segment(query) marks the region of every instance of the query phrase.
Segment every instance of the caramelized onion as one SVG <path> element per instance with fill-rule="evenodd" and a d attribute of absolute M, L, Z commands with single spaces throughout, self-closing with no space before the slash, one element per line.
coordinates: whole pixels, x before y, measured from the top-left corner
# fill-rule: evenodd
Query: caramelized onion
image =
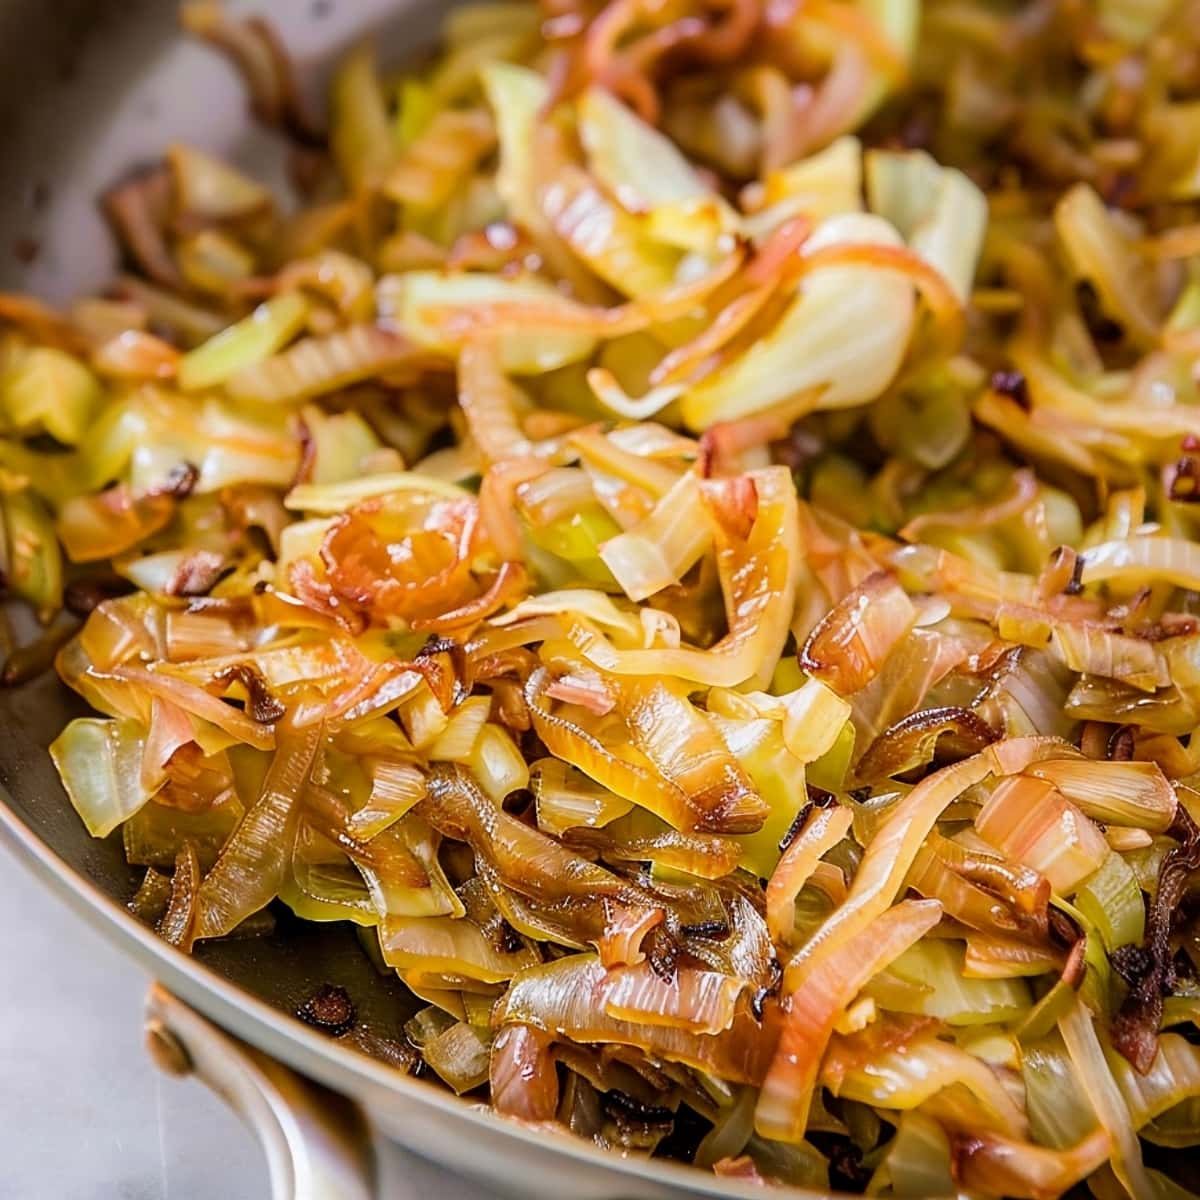
<path fill-rule="evenodd" d="M 713 833 L 751 833 L 761 828 L 769 808 L 706 716 L 682 697 L 660 682 L 622 676 L 614 681 L 619 710 L 634 743 L 664 776 L 683 793 L 693 814 L 686 825 L 677 824 L 682 814 L 673 813 L 675 827 Z"/>
<path fill-rule="evenodd" d="M 772 1040 L 749 1015 L 739 1014 L 730 1028 L 719 1034 L 698 1034 L 669 1025 L 655 1025 L 608 1016 L 599 1003 L 599 988 L 607 973 L 593 955 L 576 955 L 520 973 L 501 1002 L 496 1019 L 502 1026 L 515 1021 L 530 1024 L 554 1036 L 584 1043 L 611 1043 L 638 1047 L 661 1059 L 685 1064 L 735 1082 L 756 1083 L 763 1079 Z"/>
<path fill-rule="evenodd" d="M 1107 1161 L 1112 1149 L 1112 1139 L 1105 1129 L 1097 1129 L 1077 1145 L 1062 1149 L 1048 1149 L 1037 1144 L 983 1131 L 955 1131 L 952 1136 L 952 1165 L 956 1181 L 965 1187 L 1024 1200 L 1039 1200 L 1060 1195 L 1085 1178 Z"/>
<path fill-rule="evenodd" d="M 933 825 L 945 810 L 962 792 L 985 778 L 992 766 L 983 755 L 976 755 L 928 776 L 891 810 L 869 845 L 855 875 L 847 901 L 832 914 L 789 963 L 785 979 L 788 986 L 801 979 L 823 959 L 867 928 L 887 911 Z"/>
<path fill-rule="evenodd" d="M 197 940 L 225 935 L 246 918 L 263 908 L 278 892 L 285 873 L 289 868 L 299 813 L 299 802 L 323 731 L 318 725 L 300 734 L 282 736 L 258 800 L 253 804 L 195 893 L 194 936 Z"/>
<path fill-rule="evenodd" d="M 755 1125 L 760 1134 L 784 1141 L 797 1141 L 803 1137 L 810 1102 L 823 1055 L 837 1015 L 849 1004 L 862 986 L 937 923 L 943 910 L 936 901 L 906 901 L 888 910 L 844 941 L 810 970 L 796 989 L 784 992 L 784 1021 L 778 1046 L 763 1084 L 756 1110 Z"/>
<path fill-rule="evenodd" d="M 496 808 L 461 767 L 438 764 L 430 771 L 426 797 L 417 808 L 443 834 L 469 842 L 480 856 L 486 858 L 505 885 L 539 903 L 563 906 L 565 920 L 580 940 L 596 944 L 607 966 L 641 961 L 641 937 L 663 919 L 663 911 L 651 898 L 602 867 L 574 855 L 552 839 Z"/>
<path fill-rule="evenodd" d="M 534 728 L 551 753 L 571 764 L 618 796 L 648 809 L 676 828 L 695 828 L 697 815 L 688 796 L 676 785 L 651 767 L 617 757 L 605 748 L 599 740 L 563 716 L 552 712 L 544 697 L 550 682 L 549 672 L 543 667 L 531 675 L 526 687 L 525 698 Z"/>
<path fill-rule="evenodd" d="M 908 633 L 916 618 L 916 610 L 893 575 L 881 571 L 870 576 L 846 596 L 826 615 L 809 636 L 799 656 L 800 666 L 844 696 L 860 690 L 877 675 L 888 655 Z"/>
<path fill-rule="evenodd" d="M 822 855 L 838 843 L 849 830 L 853 817 L 851 810 L 840 805 L 813 810 L 785 851 L 767 885 L 766 904 L 768 926 L 773 940 L 779 944 L 788 944 L 794 934 L 795 901 L 801 889 L 812 875 Z"/>
<path fill-rule="evenodd" d="M 551 1052 L 552 1041 L 545 1032 L 529 1025 L 512 1024 L 504 1027 L 498 1032 L 492 1046 L 489 1075 L 492 1103 L 496 1111 L 528 1121 L 552 1121 L 556 1115 L 559 1101 L 559 1082 Z"/>
<path fill-rule="evenodd" d="M 1157 1033 L 1163 1010 L 1164 994 L 1171 990 L 1175 973 L 1169 946 L 1175 911 L 1191 874 L 1200 868 L 1200 833 L 1187 808 L 1180 805 L 1173 828 L 1180 840 L 1163 858 L 1153 899 L 1148 908 L 1145 943 L 1128 967 L 1129 991 L 1112 1025 L 1113 1046 L 1144 1075 L 1152 1067 L 1158 1047 Z"/>
<path fill-rule="evenodd" d="M 749 473 L 757 498 L 756 516 L 749 536 L 743 540 L 714 520 L 714 535 L 729 632 L 708 651 L 687 647 L 646 650 L 618 650 L 599 638 L 588 637 L 581 648 L 587 658 L 601 668 L 623 675 L 665 673 L 708 686 L 733 687 L 751 681 L 762 685 L 769 676 L 768 665 L 775 661 L 788 633 L 787 620 L 794 604 L 798 580 L 799 513 L 794 490 L 786 470 L 779 467 Z"/>
<path fill-rule="evenodd" d="M 968 753 L 977 752 L 1000 736 L 989 724 L 972 711 L 955 707 L 918 710 L 890 727 L 875 739 L 860 758 L 855 768 L 856 779 L 864 783 L 870 783 L 901 774 L 930 761 L 941 738 L 945 735 L 953 735 L 956 749 L 960 747 Z"/>

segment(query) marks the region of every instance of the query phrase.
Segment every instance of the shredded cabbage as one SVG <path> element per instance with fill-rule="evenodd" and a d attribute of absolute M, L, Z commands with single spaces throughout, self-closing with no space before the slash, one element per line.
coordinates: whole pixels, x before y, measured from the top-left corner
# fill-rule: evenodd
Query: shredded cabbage
<path fill-rule="evenodd" d="M 671 1155 L 724 1178 L 829 1192 L 1049 1200 L 1085 1184 L 1098 1197 L 1180 1196 L 1200 1140 L 1196 896 L 1200 859 L 1200 223 L 1200 28 L 1194 3 L 1023 4 L 917 0 L 484 0 L 448 12 L 441 52 L 396 73 L 360 43 L 331 71 L 328 131 L 311 120 L 286 51 L 266 22 L 188 0 L 183 24 L 237 65 L 257 119 L 301 144 L 287 197 L 211 152 L 176 143 L 101 198 L 128 272 L 60 313 L 30 297 L 0 292 L 0 588 L 37 618 L 3 623 L 3 682 L 17 687 L 53 668 L 89 709 L 48 747 L 69 801 L 94 837 L 116 836 L 142 879 L 132 907 L 177 949 L 265 928 L 277 900 L 300 922 L 351 922 L 375 967 L 415 1001 L 402 1045 L 354 1030 L 355 1044 L 539 1128 L 558 1125 L 625 1154 Z"/>

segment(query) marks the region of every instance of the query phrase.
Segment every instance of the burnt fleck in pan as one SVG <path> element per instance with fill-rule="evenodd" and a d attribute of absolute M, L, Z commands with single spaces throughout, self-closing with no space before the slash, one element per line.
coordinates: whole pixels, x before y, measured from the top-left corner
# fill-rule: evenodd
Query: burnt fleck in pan
<path fill-rule="evenodd" d="M 413 1007 L 400 982 L 378 974 L 347 927 L 282 921 L 270 938 L 202 944 L 189 959 L 163 943 L 123 908 L 138 883 L 122 854 L 119 834 L 99 842 L 88 837 L 59 785 L 45 748 L 82 704 L 51 676 L 0 693 L 0 830 L 45 883 L 162 982 L 149 996 L 148 1046 L 162 1067 L 202 1077 L 246 1117 L 265 1144 L 277 1200 L 365 1200 L 374 1195 L 371 1148 L 392 1139 L 512 1195 L 577 1200 L 637 1200 L 694 1195 L 762 1197 L 761 1189 L 669 1164 L 608 1154 L 571 1138 L 526 1129 L 379 1062 L 301 1023 L 292 1013 L 325 982 L 349 991 L 363 1026 L 394 1034 Z M 260 175 L 277 176 L 282 155 L 277 140 L 250 124 L 241 87 L 223 60 L 182 38 L 169 0 L 0 0 L 0 288 L 27 290 L 56 303 L 103 284 L 114 268 L 112 245 L 94 206 L 98 193 L 124 171 L 159 155 L 171 140 L 182 140 L 219 151 Z M 248 6 L 268 17 L 285 37 L 309 83 L 319 89 L 323 66 L 365 31 L 378 32 L 386 55 L 411 55 L 428 46 L 445 4 L 435 0 L 279 0 Z"/>

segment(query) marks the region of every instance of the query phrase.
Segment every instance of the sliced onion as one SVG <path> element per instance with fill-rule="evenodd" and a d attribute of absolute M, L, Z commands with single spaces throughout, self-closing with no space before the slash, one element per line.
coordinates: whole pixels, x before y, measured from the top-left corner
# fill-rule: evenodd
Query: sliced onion
<path fill-rule="evenodd" d="M 1044 875 L 1060 895 L 1069 895 L 1081 881 L 1098 869 L 1110 851 L 1102 834 L 1083 812 L 1049 782 L 1026 776 L 1015 776 L 999 782 L 976 818 L 975 828 L 984 839 L 1007 855 Z"/>
<path fill-rule="evenodd" d="M 907 881 L 918 893 L 941 902 L 947 914 L 973 929 L 1000 936 L 1022 935 L 1036 945 L 1045 942 L 1048 932 L 1048 906 L 1051 890 L 1048 880 L 1025 867 L 974 852 L 932 830 L 917 855 Z"/>
<path fill-rule="evenodd" d="M 623 1020 L 607 1015 L 600 1002 L 600 990 L 607 973 L 594 955 L 576 955 L 520 972 L 501 1001 L 495 1019 L 501 1026 L 514 1022 L 529 1024 L 555 1036 L 581 1043 L 606 1043 L 638 1047 L 664 1060 L 684 1063 L 733 1083 L 759 1083 L 766 1068 L 772 1039 L 746 1014 L 739 1014 L 730 1028 L 719 1034 L 698 1034 L 673 1026 Z"/>
<path fill-rule="evenodd" d="M 835 1096 L 888 1109 L 905 1110 L 924 1105 L 947 1087 L 963 1087 L 976 1103 L 984 1126 L 1011 1137 L 1027 1137 L 1028 1127 L 1024 1113 L 1005 1086 L 1000 1072 L 970 1053 L 954 1045 L 926 1035 L 894 1049 L 880 1048 L 859 1068 L 846 1071 L 829 1085 Z M 966 1106 L 955 1105 L 965 1117 Z"/>
<path fill-rule="evenodd" d="M 578 821 L 563 832 L 563 840 L 573 846 L 596 851 L 607 860 L 621 862 L 647 862 L 702 879 L 719 879 L 733 873 L 743 856 L 743 846 L 735 838 L 680 832 L 664 825 L 661 830 L 649 833 L 628 833 L 624 827 L 629 822 L 618 822 L 606 830 L 581 829 L 583 822 Z"/>
<path fill-rule="evenodd" d="M 677 583 L 710 547 L 712 535 L 707 523 L 696 519 L 696 511 L 699 504 L 699 487 L 697 478 L 691 473 L 682 476 L 658 502 L 652 512 L 634 528 L 608 540 L 600 548 L 600 556 L 630 599 L 639 602 Z"/>
<path fill-rule="evenodd" d="M 516 973 L 537 961 L 536 952 L 525 946 L 512 952 L 498 950 L 478 926 L 468 919 L 445 916 L 418 917 L 389 917 L 384 918 L 379 927 L 379 943 L 384 962 L 399 970 L 416 967 L 425 972 L 459 976 L 485 983 L 499 983 L 511 979 Z"/>
<path fill-rule="evenodd" d="M 960 1185 L 992 1195 L 1012 1197 L 1016 1200 L 1038 1200 L 1063 1194 L 1106 1162 L 1113 1148 L 1112 1138 L 1105 1129 L 1098 1129 L 1076 1145 L 1062 1150 L 1047 1149 L 1034 1143 L 980 1130 L 955 1131 L 951 1141 L 952 1159 L 955 1179 Z"/>
<path fill-rule="evenodd" d="M 656 813 L 677 829 L 736 834 L 752 833 L 761 827 L 769 809 L 709 719 L 686 698 L 660 681 L 621 675 L 612 680 L 619 710 L 634 745 L 686 798 L 687 810 Z"/>
<path fill-rule="evenodd" d="M 887 729 L 870 744 L 854 769 L 856 779 L 866 784 L 901 774 L 933 759 L 938 742 L 945 735 L 953 735 L 956 743 L 975 753 L 997 739 L 999 735 L 988 723 L 969 710 L 956 707 L 919 709 Z"/>
<path fill-rule="evenodd" d="M 470 758 L 476 742 L 490 714 L 491 700 L 486 696 L 474 696 L 467 699 L 455 708 L 449 722 L 426 751 L 427 757 L 432 761 L 465 762 Z"/>
<path fill-rule="evenodd" d="M 1035 502 L 1039 489 L 1037 478 L 1031 470 L 1023 469 L 1014 473 L 1011 494 L 997 501 L 944 513 L 932 512 L 916 516 L 900 530 L 900 536 L 910 542 L 920 541 L 928 529 L 978 530 L 999 524 L 1021 513 Z"/>
<path fill-rule="evenodd" d="M 1111 1138 L 1113 1170 L 1132 1197 L 1153 1195 L 1154 1189 L 1143 1164 L 1141 1148 L 1127 1104 L 1111 1073 L 1093 1023 L 1093 1016 L 1080 998 L 1059 1021 L 1059 1028 L 1077 1073 L 1077 1080 L 1096 1113 L 1101 1126 Z"/>
<path fill-rule="evenodd" d="M 624 636 L 636 644 L 641 641 L 642 626 L 633 613 L 617 606 L 610 597 L 601 592 L 587 589 L 563 589 L 543 593 L 525 599 L 505 613 L 491 619 L 491 625 L 501 627 L 512 625 L 531 617 L 570 613 L 584 618 Z"/>
<path fill-rule="evenodd" d="M 588 384 L 602 404 L 611 411 L 627 419 L 640 421 L 649 419 L 680 398 L 685 389 L 680 384 L 667 384 L 649 389 L 639 397 L 631 397 L 625 393 L 616 377 L 606 368 L 597 367 L 589 370 L 587 376 Z"/>
<path fill-rule="evenodd" d="M 470 627 L 492 614 L 517 597 L 523 597 L 528 589 L 529 577 L 520 562 L 504 561 L 489 579 L 479 581 L 481 585 L 486 584 L 480 594 L 434 616 L 414 616 L 409 623 L 414 630 L 430 630 L 450 634 Z"/>
<path fill-rule="evenodd" d="M 217 726 L 236 740 L 260 749 L 271 749 L 276 745 L 272 727 L 258 722 L 240 710 L 226 703 L 202 688 L 162 671 L 147 669 L 130 665 L 121 665 L 112 670 L 113 677 L 124 680 L 150 696 L 157 696 L 174 703 L 184 710 Z"/>
<path fill-rule="evenodd" d="M 457 1094 L 461 1095 L 482 1085 L 489 1077 L 491 1030 L 461 1021 L 426 1041 L 422 1048 L 422 1056 L 431 1069 Z"/>
<path fill-rule="evenodd" d="M 1093 284 L 1106 311 L 1119 320 L 1127 334 L 1143 345 L 1152 345 L 1156 342 L 1163 317 L 1155 278 L 1150 263 L 1138 253 L 1134 241 L 1115 220 L 1099 195 L 1088 183 L 1079 182 L 1063 195 L 1054 208 L 1055 229 L 1077 274 Z"/>
<path fill-rule="evenodd" d="M 596 716 L 605 716 L 615 708 L 616 702 L 600 674 L 590 671 L 578 671 L 560 676 L 547 687 L 545 694 L 549 698 L 584 708 Z"/>
<path fill-rule="evenodd" d="M 965 952 L 956 939 L 932 937 L 912 946 L 866 985 L 863 992 L 885 1010 L 936 1018 L 954 1026 L 974 1026 L 1015 1021 L 1029 1010 L 1031 998 L 1029 989 L 1021 978 L 975 978 L 965 972 Z"/>
<path fill-rule="evenodd" d="M 558 906 L 578 940 L 598 945 L 607 966 L 640 961 L 642 938 L 664 917 L 662 908 L 651 897 L 603 867 L 575 855 L 559 843 L 493 805 L 460 766 L 437 765 L 428 778 L 428 794 L 418 810 L 444 835 L 469 842 L 479 858 L 485 860 L 507 888 L 540 903 Z"/>
<path fill-rule="evenodd" d="M 525 697 L 535 730 L 552 755 L 576 767 L 586 775 L 621 798 L 645 808 L 672 824 L 679 822 L 685 824 L 693 810 L 685 793 L 653 769 L 618 757 L 605 748 L 599 740 L 564 716 L 552 712 L 544 697 L 551 678 L 548 671 L 542 668 L 529 677 Z"/>
<path fill-rule="evenodd" d="M 179 706 L 156 696 L 151 703 L 151 718 L 146 737 L 142 763 L 141 780 L 144 788 L 151 794 L 160 788 L 166 777 L 168 764 L 177 751 L 194 740 L 196 732 L 188 713 Z"/>
<path fill-rule="evenodd" d="M 1064 956 L 1055 950 L 1009 937 L 992 934 L 968 936 L 964 961 L 964 977 L 974 979 L 1005 979 L 1063 973 L 1065 962 Z"/>
<path fill-rule="evenodd" d="M 524 455 L 531 447 L 519 426 L 514 406 L 518 390 L 504 374 L 499 353 L 494 342 L 479 340 L 468 343 L 460 353 L 458 365 L 459 401 L 469 431 L 486 463 Z"/>
<path fill-rule="evenodd" d="M 1104 542 L 1085 551 L 1082 556 L 1084 561 L 1081 580 L 1085 584 L 1113 582 L 1133 587 L 1159 580 L 1184 588 L 1195 590 L 1200 588 L 1200 545 L 1180 538 L 1152 536 L 1136 536 L 1124 540 Z"/>
<path fill-rule="evenodd" d="M 815 762 L 834 747 L 851 712 L 850 705 L 825 684 L 815 679 L 809 679 L 799 688 L 780 697 L 783 708 L 782 735 L 788 749 L 801 763 Z"/>
<path fill-rule="evenodd" d="M 665 674 L 714 687 L 763 686 L 768 681 L 788 633 L 788 623 L 795 601 L 801 556 L 798 506 L 792 478 L 784 467 L 749 472 L 757 497 L 757 513 L 749 536 L 743 539 L 716 525 L 717 558 L 730 633 L 708 651 L 687 647 L 646 650 L 617 650 L 600 638 L 586 638 L 580 648 L 595 665 L 619 674 L 648 675 Z"/>
<path fill-rule="evenodd" d="M 163 940 L 189 954 L 193 943 L 198 892 L 201 879 L 201 869 L 194 845 L 186 841 L 176 857 L 169 901 L 165 912 L 158 926 L 158 931 Z"/>
<path fill-rule="evenodd" d="M 347 823 L 351 833 L 356 837 L 368 840 L 400 819 L 424 797 L 425 781 L 423 773 L 411 764 L 378 760 L 373 767 L 371 792 L 366 804 L 351 815 Z"/>
<path fill-rule="evenodd" d="M 298 293 L 285 293 L 262 304 L 243 320 L 229 326 L 200 346 L 188 352 L 179 362 L 177 373 L 179 386 L 185 392 L 197 391 L 219 385 L 234 377 L 261 369 L 261 365 L 291 340 L 304 326 L 309 314 L 309 302 Z"/>
<path fill-rule="evenodd" d="M 1158 765 L 1152 762 L 1093 761 L 1072 757 L 1046 760 L 1032 764 L 1027 770 L 1028 775 L 1047 780 L 1091 818 L 1108 825 L 1127 826 L 1162 833 L 1169 828 L 1175 816 L 1178 801 L 1174 790 Z"/>
<path fill-rule="evenodd" d="M 1069 669 L 1076 672 L 1112 678 L 1149 693 L 1170 685 L 1172 681 L 1167 661 L 1158 647 L 1146 641 L 1092 626 L 1086 623 L 1057 622 L 1053 624 L 1050 644 L 1053 651 Z"/>
<path fill-rule="evenodd" d="M 631 439 L 626 431 L 617 430 L 606 435 L 587 428 L 574 431 L 568 435 L 569 444 L 580 453 L 581 458 L 586 465 L 640 487 L 655 497 L 662 498 L 681 480 L 679 466 L 658 460 L 663 456 L 652 452 L 653 443 L 645 444 L 640 440 Z M 687 456 L 667 454 L 668 458 Z"/>
<path fill-rule="evenodd" d="M 796 897 L 809 879 L 822 856 L 846 836 L 853 821 L 852 809 L 836 805 L 828 808 L 815 809 L 784 852 L 767 885 L 766 896 L 767 920 L 772 939 L 778 944 L 786 944 L 791 941 L 794 931 Z"/>
<path fill-rule="evenodd" d="M 556 1067 L 551 1053 L 552 1039 L 544 1032 L 530 1025 L 510 1024 L 499 1030 L 493 1042 L 489 1072 L 491 1104 L 496 1111 L 527 1121 L 541 1122 L 553 1120 L 557 1112 L 559 1100 L 559 1082 Z"/>
<path fill-rule="evenodd" d="M 1129 1112 L 1135 1129 L 1140 1130 L 1148 1123 L 1179 1105 L 1200 1096 L 1200 1050 L 1179 1033 L 1162 1033 L 1158 1039 L 1158 1053 L 1147 1072 L 1141 1074 L 1121 1055 L 1107 1051 L 1105 1057 Z"/>
<path fill-rule="evenodd" d="M 421 351 L 405 338 L 376 325 L 353 325 L 322 337 L 310 337 L 258 364 L 241 368 L 226 383 L 226 391 L 233 399 L 268 404 L 294 404 L 375 377 L 388 375 L 422 362 Z"/>
<path fill-rule="evenodd" d="M 760 1135 L 787 1142 L 798 1142 L 804 1138 L 810 1104 L 824 1052 L 837 1017 L 870 979 L 937 924 L 943 911 L 936 901 L 907 901 L 888 909 L 815 963 L 796 988 L 785 992 L 785 1015 L 780 1041 L 762 1085 L 755 1116 L 755 1127 Z"/>
<path fill-rule="evenodd" d="M 533 766 L 532 783 L 537 805 L 537 821 L 539 828 L 552 835 L 560 836 L 567 830 L 580 827 L 591 828 L 602 827 L 627 814 L 632 809 L 632 803 L 619 797 L 607 789 L 595 783 L 581 771 L 555 758 L 546 758 Z"/>
<path fill-rule="evenodd" d="M 847 901 L 832 914 L 787 965 L 785 987 L 793 990 L 806 973 L 854 939 L 886 912 L 900 890 L 922 844 L 945 809 L 966 789 L 984 780 L 992 766 L 982 753 L 940 770 L 926 778 L 895 806 L 868 846 L 856 872 Z"/>
<path fill-rule="evenodd" d="M 665 1026 L 694 1033 L 713 1035 L 722 1033 L 731 1027 L 737 1013 L 737 1001 L 748 986 L 748 982 L 719 972 L 679 967 L 671 980 L 662 979 L 648 962 L 609 971 L 598 987 L 599 1001 L 605 1012 L 615 1019 Z"/>
<path fill-rule="evenodd" d="M 871 576 L 841 600 L 812 631 L 800 654 L 800 664 L 809 673 L 825 682 L 843 697 L 859 691 L 877 675 L 889 654 L 907 635 L 916 620 L 916 610 L 894 576 L 880 572 Z"/>
<path fill-rule="evenodd" d="M 510 734 L 495 724 L 486 724 L 482 730 L 468 759 L 467 764 L 483 789 L 496 804 L 502 804 L 509 795 L 528 787 L 530 780 L 529 768 L 521 751 Z"/>
<path fill-rule="evenodd" d="M 93 837 L 105 837 L 140 809 L 154 794 L 144 788 L 142 767 L 146 743 L 145 729 L 137 722 L 129 719 L 109 720 L 76 718 L 50 746 L 50 753 L 72 804 Z"/>
<path fill-rule="evenodd" d="M 539 332 L 544 337 L 593 337 L 614 338 L 687 317 L 722 285 L 730 280 L 742 265 L 743 255 L 735 252 L 720 260 L 709 272 L 698 279 L 675 284 L 654 296 L 644 297 L 613 308 L 595 308 L 564 300 L 497 301 L 464 307 L 429 304 L 420 310 L 421 320 L 450 338 L 466 340 L 479 334 L 513 334 L 522 330 Z"/>
<path fill-rule="evenodd" d="M 235 830 L 196 893 L 196 913 L 194 935 L 197 940 L 226 935 L 249 916 L 266 906 L 278 893 L 290 866 L 299 813 L 299 803 L 323 730 L 316 725 L 300 734 L 281 737 L 261 794 Z"/>
<path fill-rule="evenodd" d="M 112 558 L 130 549 L 166 526 L 175 512 L 176 502 L 169 494 L 134 495 L 126 485 L 119 485 L 102 492 L 74 497 L 61 508 L 56 526 L 58 535 L 70 559 L 75 562 L 94 562 Z"/>

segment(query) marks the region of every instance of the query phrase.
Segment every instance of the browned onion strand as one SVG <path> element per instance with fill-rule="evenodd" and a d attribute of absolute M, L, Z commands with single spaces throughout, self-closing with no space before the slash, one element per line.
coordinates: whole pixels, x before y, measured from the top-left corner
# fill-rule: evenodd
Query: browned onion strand
<path fill-rule="evenodd" d="M 268 929 L 281 905 L 303 921 L 348 921 L 413 997 L 415 1016 L 390 1030 L 326 1029 L 402 1070 L 422 1069 L 507 1116 L 627 1154 L 679 1157 L 723 1178 L 885 1196 L 1057 1197 L 1085 1183 L 1097 1197 L 1188 1196 L 1200 1090 L 1200 617 L 1200 8 L 1195 0 L 784 0 L 556 0 L 470 3 L 447 14 L 440 52 L 395 74 L 363 42 L 333 69 L 326 136 L 308 113 L 291 59 L 269 24 L 188 0 L 181 21 L 243 77 L 254 117 L 291 140 L 293 198 L 210 153 L 178 142 L 101 197 L 129 273 L 61 313 L 18 293 L 0 293 L 0 584 L 46 625 L 25 643 L 0 630 L 11 686 L 55 667 L 94 712 L 68 725 L 49 752 L 90 834 L 121 834 L 128 862 L 146 870 L 130 908 L 174 947 Z"/>

